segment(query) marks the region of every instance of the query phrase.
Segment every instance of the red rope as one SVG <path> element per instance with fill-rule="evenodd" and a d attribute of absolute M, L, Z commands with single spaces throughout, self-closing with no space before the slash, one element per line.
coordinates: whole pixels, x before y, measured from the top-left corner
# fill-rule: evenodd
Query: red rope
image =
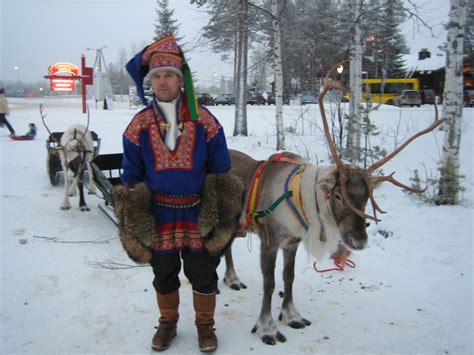
<path fill-rule="evenodd" d="M 351 268 L 355 268 L 357 264 L 351 260 L 347 258 L 350 254 L 349 250 L 348 252 L 341 254 L 343 255 L 335 255 L 330 258 L 333 259 L 335 267 L 334 268 L 324 269 L 318 269 L 316 265 L 318 263 L 316 262 L 313 263 L 314 270 L 319 273 L 323 273 L 331 271 L 344 271 L 344 268 L 347 266 Z"/>

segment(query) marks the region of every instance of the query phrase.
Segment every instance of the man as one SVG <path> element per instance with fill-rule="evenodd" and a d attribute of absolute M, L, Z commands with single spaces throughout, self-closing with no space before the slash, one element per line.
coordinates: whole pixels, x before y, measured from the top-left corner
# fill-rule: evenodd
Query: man
<path fill-rule="evenodd" d="M 8 121 L 6 117 L 10 113 L 9 108 L 8 102 L 5 96 L 4 95 L 5 91 L 4 88 L 0 88 L 0 126 L 3 127 L 3 125 L 6 125 L 10 132 L 10 135 L 13 136 L 15 135 L 15 131 L 12 127 Z"/>
<path fill-rule="evenodd" d="M 152 247 L 151 265 L 155 276 L 153 283 L 156 291 L 158 306 L 160 311 L 159 326 L 152 340 L 152 349 L 160 351 L 167 349 L 177 333 L 181 260 L 183 261 L 184 273 L 192 285 L 196 324 L 198 333 L 199 349 L 204 352 L 213 351 L 217 348 L 217 339 L 213 329 L 218 276 L 216 270 L 220 260 L 219 256 L 211 256 L 206 248 L 204 238 L 200 235 L 197 224 L 201 202 L 200 194 L 207 174 L 224 174 L 230 170 L 230 159 L 223 130 L 217 119 L 203 107 L 197 108 L 192 86 L 191 73 L 173 36 L 165 36 L 147 47 L 135 56 L 127 65 L 127 69 L 137 85 L 137 93 L 145 103 L 143 81 L 146 76 L 150 79 L 153 92 L 152 103 L 135 115 L 123 134 L 123 164 L 122 183 L 132 189 L 137 183 L 144 182 L 152 194 L 151 213 L 154 219 L 157 238 Z"/>

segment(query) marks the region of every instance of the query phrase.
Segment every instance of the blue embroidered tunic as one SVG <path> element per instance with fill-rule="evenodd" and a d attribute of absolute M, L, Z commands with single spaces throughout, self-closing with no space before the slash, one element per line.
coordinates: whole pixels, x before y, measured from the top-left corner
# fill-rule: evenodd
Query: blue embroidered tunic
<path fill-rule="evenodd" d="M 123 172 L 121 178 L 123 184 L 132 185 L 141 182 L 145 182 L 149 189 L 154 193 L 166 194 L 178 196 L 188 196 L 201 192 L 207 173 L 227 173 L 230 169 L 230 158 L 223 129 L 217 119 L 204 107 L 200 107 L 199 117 L 197 121 L 188 121 L 184 106 L 180 99 L 177 105 L 177 115 L 178 127 L 181 131 L 174 150 L 170 150 L 165 143 L 167 122 L 165 116 L 154 101 L 147 107 L 135 115 L 123 134 Z M 163 207 L 152 204 L 151 211 L 156 223 L 156 231 L 159 236 L 158 241 L 154 247 L 155 252 L 164 253 L 172 253 L 186 248 L 192 251 L 205 251 L 204 239 L 200 236 L 197 225 L 197 221 L 200 209 L 200 204 L 190 208 L 175 208 Z"/>

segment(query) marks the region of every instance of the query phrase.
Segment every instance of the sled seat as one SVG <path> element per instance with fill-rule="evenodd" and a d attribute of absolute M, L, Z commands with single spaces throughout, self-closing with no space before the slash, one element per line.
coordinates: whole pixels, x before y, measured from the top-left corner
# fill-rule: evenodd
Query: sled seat
<path fill-rule="evenodd" d="M 100 190 L 104 198 L 106 206 L 109 205 L 113 207 L 112 192 L 114 186 L 121 183 L 120 177 L 122 172 L 122 165 L 123 153 L 114 153 L 112 154 L 102 154 L 95 157 L 91 164 L 94 174 L 94 180 L 98 189 Z"/>

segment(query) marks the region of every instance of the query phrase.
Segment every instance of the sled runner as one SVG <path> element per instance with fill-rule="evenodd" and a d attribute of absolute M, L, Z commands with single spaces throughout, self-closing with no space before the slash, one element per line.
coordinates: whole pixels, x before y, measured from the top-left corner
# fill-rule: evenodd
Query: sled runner
<path fill-rule="evenodd" d="M 10 135 L 9 137 L 13 140 L 19 141 L 24 140 L 32 140 L 35 138 L 32 136 L 22 136 Z"/>
<path fill-rule="evenodd" d="M 115 217 L 112 195 L 113 186 L 121 184 L 120 178 L 122 170 L 122 163 L 123 153 L 116 153 L 114 154 L 109 154 L 97 155 L 93 160 L 91 164 L 94 174 L 94 180 L 97 187 L 103 195 L 104 203 L 99 204 L 100 209 L 116 226 L 118 223 Z"/>
<path fill-rule="evenodd" d="M 52 132 L 48 139 L 46 140 L 47 158 L 47 171 L 50 181 L 52 185 L 57 185 L 59 178 L 59 173 L 63 171 L 59 154 L 57 150 L 57 142 L 59 142 L 64 132 Z M 94 142 L 94 156 L 97 156 L 99 152 L 101 139 L 98 136 L 94 131 L 90 131 Z"/>

